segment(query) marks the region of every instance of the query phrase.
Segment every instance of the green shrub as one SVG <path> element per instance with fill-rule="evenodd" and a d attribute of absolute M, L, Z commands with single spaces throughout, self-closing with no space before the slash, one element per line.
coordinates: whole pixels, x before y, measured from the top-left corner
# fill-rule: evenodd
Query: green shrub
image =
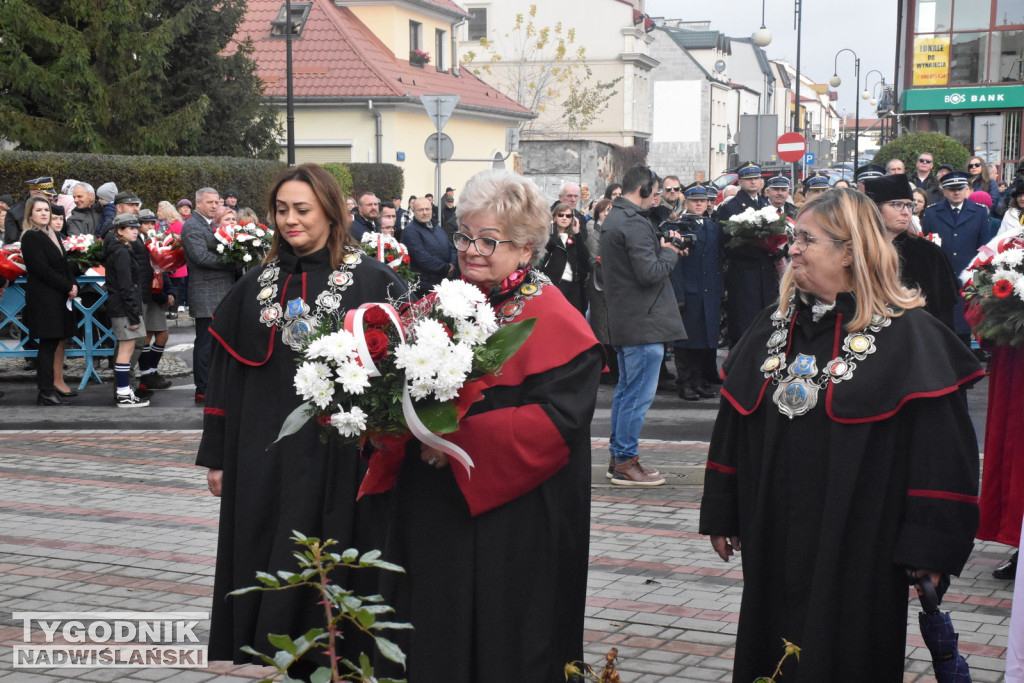
<path fill-rule="evenodd" d="M 332 175 L 339 184 L 343 196 L 350 196 L 353 190 L 353 179 L 352 174 L 346 164 L 330 162 L 322 164 L 322 167 Z"/>
<path fill-rule="evenodd" d="M 239 194 L 239 205 L 252 208 L 261 216 L 265 209 L 267 193 L 273 178 L 283 167 L 280 162 L 229 157 L 119 156 L 111 155 L 8 151 L 0 153 L 0 193 L 9 192 L 19 201 L 27 197 L 26 180 L 42 176 L 52 176 L 58 192 L 67 178 L 90 183 L 95 189 L 107 182 L 114 182 L 120 190 L 132 190 L 142 199 L 144 208 L 155 209 L 159 201 L 166 200 L 175 203 L 181 198 L 193 199 L 197 189 L 211 186 L 222 192 L 232 188 Z"/>
<path fill-rule="evenodd" d="M 918 132 L 902 136 L 882 146 L 875 155 L 872 163 L 883 165 L 895 157 L 902 160 L 908 173 L 914 173 L 916 169 L 916 160 L 921 153 L 931 153 L 934 159 L 933 170 L 942 164 L 950 164 L 955 170 L 963 170 L 972 153 L 962 144 L 943 134 L 931 132 Z"/>
<path fill-rule="evenodd" d="M 351 173 L 353 195 L 357 195 L 362 192 L 369 191 L 375 193 L 379 199 L 387 201 L 394 196 L 403 196 L 404 184 L 404 170 L 396 165 L 387 163 L 350 163 L 346 165 Z"/>

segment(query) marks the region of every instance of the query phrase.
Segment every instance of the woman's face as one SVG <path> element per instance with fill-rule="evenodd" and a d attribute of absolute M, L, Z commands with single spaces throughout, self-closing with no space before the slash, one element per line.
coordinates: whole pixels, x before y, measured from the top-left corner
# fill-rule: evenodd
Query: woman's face
<path fill-rule="evenodd" d="M 580 187 L 580 200 L 581 204 L 589 201 L 590 197 L 590 193 L 588 184 L 582 183 Z"/>
<path fill-rule="evenodd" d="M 981 173 L 984 166 L 984 162 L 980 158 L 976 157 L 972 157 L 967 164 L 967 170 L 968 174 L 973 176 Z"/>
<path fill-rule="evenodd" d="M 119 239 L 126 242 L 131 243 L 135 241 L 138 237 L 140 229 L 138 226 L 128 226 L 119 228 L 116 231 Z"/>
<path fill-rule="evenodd" d="M 59 231 L 63 229 L 64 225 L 64 215 L 59 215 L 51 213 L 51 215 L 49 224 L 51 229 L 55 231 Z"/>
<path fill-rule="evenodd" d="M 350 197 L 346 197 L 346 203 L 347 207 L 350 212 L 355 211 L 357 206 L 357 203 L 354 198 Z"/>
<path fill-rule="evenodd" d="M 463 276 L 470 282 L 483 288 L 488 289 L 500 283 L 519 267 L 520 263 L 528 262 L 531 255 L 531 248 L 529 244 L 518 248 L 510 242 L 498 244 L 490 256 L 482 256 L 474 244 L 470 244 L 467 251 L 458 253 L 459 264 Z M 474 215 L 461 222 L 459 232 L 473 239 L 484 237 L 500 241 L 508 239 L 505 229 L 498 222 L 496 213 Z"/>
<path fill-rule="evenodd" d="M 275 201 L 275 217 L 276 229 L 297 254 L 302 255 L 312 253 L 326 246 L 330 232 L 330 223 L 310 185 L 298 180 L 291 180 L 282 184 L 278 190 Z"/>
<path fill-rule="evenodd" d="M 572 222 L 573 214 L 571 209 L 565 211 L 557 212 L 553 215 L 554 223 L 559 232 L 564 232 Z"/>
<path fill-rule="evenodd" d="M 834 301 L 837 293 L 848 289 L 848 264 L 852 260 L 849 253 L 848 242 L 837 242 L 818 224 L 813 210 L 800 214 L 794 228 L 797 239 L 788 249 L 792 260 L 790 267 L 798 288 L 815 296 L 820 300 L 828 302 Z M 809 239 L 805 245 L 801 238 Z"/>
<path fill-rule="evenodd" d="M 192 212 L 192 208 L 187 205 L 182 205 L 178 210 L 183 219 L 189 218 Z"/>
<path fill-rule="evenodd" d="M 50 224 L 51 212 L 49 203 L 45 201 L 40 201 L 35 203 L 34 202 L 31 212 L 30 219 L 33 224 L 39 226 L 46 226 Z"/>
<path fill-rule="evenodd" d="M 1013 204 L 1016 205 L 1020 209 L 1024 210 L 1024 194 L 1020 194 L 1013 200 Z"/>
<path fill-rule="evenodd" d="M 612 199 L 621 196 L 622 192 L 621 188 L 616 188 L 616 189 L 612 191 L 611 196 Z"/>
<path fill-rule="evenodd" d="M 237 216 L 234 211 L 230 211 L 221 216 L 221 217 L 218 221 L 218 226 L 226 226 L 235 224 L 237 221 Z"/>
<path fill-rule="evenodd" d="M 603 223 L 609 212 L 611 207 L 610 206 L 605 208 L 598 214 L 597 219 L 598 221 Z"/>
<path fill-rule="evenodd" d="M 916 205 L 915 209 L 914 214 L 920 216 L 923 212 L 926 207 L 926 199 L 922 194 L 914 192 L 914 200 Z"/>

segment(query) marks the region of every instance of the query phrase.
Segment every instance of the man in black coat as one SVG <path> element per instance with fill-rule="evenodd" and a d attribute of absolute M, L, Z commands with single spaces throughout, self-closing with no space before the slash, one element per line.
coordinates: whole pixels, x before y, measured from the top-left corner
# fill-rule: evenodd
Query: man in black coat
<path fill-rule="evenodd" d="M 795 218 L 797 211 L 797 207 L 789 201 L 792 189 L 792 185 L 790 179 L 782 173 L 778 173 L 767 180 L 765 193 L 770 205 L 774 207 L 780 214 L 790 218 Z"/>
<path fill-rule="evenodd" d="M 740 190 L 735 196 L 719 207 L 718 214 L 719 222 L 725 221 L 749 208 L 760 209 L 768 205 L 768 201 L 760 194 L 764 184 L 760 168 L 755 162 L 743 162 L 737 169 L 738 181 Z"/>
<path fill-rule="evenodd" d="M 865 184 L 866 194 L 878 205 L 886 231 L 886 236 L 892 243 L 900 257 L 901 267 L 901 281 L 905 286 L 919 289 L 926 299 L 925 309 L 949 328 L 954 329 L 954 309 L 959 300 L 958 295 L 959 285 L 948 258 L 941 248 L 933 242 L 915 235 L 910 229 L 914 204 L 912 186 L 900 175 L 867 180 Z"/>
<path fill-rule="evenodd" d="M 76 207 L 66 219 L 66 231 L 68 235 L 96 235 L 98 230 L 102 223 L 103 209 L 96 200 L 95 190 L 91 184 L 80 182 L 72 186 L 72 196 Z"/>
<path fill-rule="evenodd" d="M 10 243 L 20 241 L 25 215 L 25 200 L 11 206 L 6 215 L 4 229 L 4 243 Z M 47 196 L 51 201 L 57 196 L 52 177 L 40 177 L 26 182 L 30 196 Z"/>
<path fill-rule="evenodd" d="M 357 209 L 353 216 L 353 221 L 351 227 L 351 231 L 356 240 L 360 242 L 365 232 L 378 232 L 376 222 L 379 216 L 379 200 L 373 192 L 362 192 L 357 199 Z"/>
<path fill-rule="evenodd" d="M 414 201 L 413 206 L 414 219 L 406 226 L 401 239 L 408 249 L 412 268 L 419 276 L 417 291 L 418 296 L 423 296 L 435 286 L 456 272 L 457 253 L 453 243 L 447 233 L 431 219 L 432 209 L 432 202 L 425 197 Z"/>
<path fill-rule="evenodd" d="M 934 156 L 929 152 L 923 152 L 918 155 L 916 162 L 916 172 L 910 175 L 910 179 L 914 186 L 926 192 L 928 205 L 936 203 L 942 200 L 943 196 L 940 188 L 938 179 L 933 172 L 934 170 Z"/>

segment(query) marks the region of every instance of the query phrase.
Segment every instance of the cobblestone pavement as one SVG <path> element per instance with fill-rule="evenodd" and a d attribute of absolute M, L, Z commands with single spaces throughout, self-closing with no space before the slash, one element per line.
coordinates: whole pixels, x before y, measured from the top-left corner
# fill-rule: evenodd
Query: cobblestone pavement
<path fill-rule="evenodd" d="M 21 642 L 23 628 L 11 618 L 16 611 L 208 611 L 214 561 L 218 504 L 205 487 L 205 471 L 191 465 L 200 435 L 197 431 L 1 431 L 0 435 L 0 679 L 22 682 L 74 680 L 190 682 L 255 680 L 268 670 L 215 663 L 208 669 L 12 669 L 12 648 Z M 696 533 L 705 442 L 643 442 L 643 460 L 669 475 L 669 485 L 640 491 L 612 488 L 604 477 L 607 441 L 595 438 L 591 556 L 586 639 L 587 660 L 596 666 L 611 646 L 618 648 L 623 683 L 729 680 L 742 579 L 737 562 L 727 566 L 712 554 L 708 541 Z M 1013 584 L 991 579 L 990 570 L 1008 554 L 1004 546 L 979 542 L 962 578 L 955 579 L 946 597 L 975 681 L 1000 681 L 1002 676 Z M 929 656 L 917 632 L 915 599 L 911 608 L 905 681 L 932 681 Z M 197 632 L 205 639 L 208 621 Z"/>

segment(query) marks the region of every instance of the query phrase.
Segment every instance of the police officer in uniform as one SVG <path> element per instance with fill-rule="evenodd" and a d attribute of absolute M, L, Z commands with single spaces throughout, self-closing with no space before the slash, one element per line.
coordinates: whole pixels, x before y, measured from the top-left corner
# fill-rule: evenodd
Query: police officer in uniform
<path fill-rule="evenodd" d="M 697 181 L 684 188 L 684 225 L 677 231 L 692 234 L 697 243 L 690 247 L 686 256 L 679 259 L 671 272 L 671 280 L 687 333 L 687 339 L 673 342 L 679 397 L 688 401 L 716 398 L 717 394 L 707 380 L 707 372 L 717 372 L 716 360 L 721 316 L 721 304 L 724 291 L 721 252 L 721 228 L 704 215 L 708 204 L 707 189 Z"/>
<path fill-rule="evenodd" d="M 971 191 L 966 172 L 955 171 L 944 176 L 940 183 L 944 197 L 942 201 L 927 207 L 922 220 L 922 231 L 926 234 L 936 234 L 940 239 L 940 246 L 948 258 L 955 274 L 961 273 L 970 263 L 981 246 L 985 245 L 989 238 L 990 228 L 987 210 L 966 198 Z M 959 296 L 959 303 L 954 310 L 955 332 L 969 346 L 971 340 L 970 327 L 965 320 L 963 312 L 964 297 Z"/>
<path fill-rule="evenodd" d="M 865 190 L 864 181 L 869 179 L 882 177 L 887 175 L 885 167 L 875 164 L 867 164 L 856 169 L 855 174 L 855 180 L 858 190 L 862 192 Z"/>
<path fill-rule="evenodd" d="M 779 215 L 784 215 L 789 218 L 795 218 L 797 207 L 789 201 L 792 188 L 790 178 L 781 173 L 778 173 L 767 180 L 765 193 L 769 202 L 779 213 Z"/>
<path fill-rule="evenodd" d="M 722 206 L 718 213 L 719 222 L 727 220 L 751 207 L 756 210 L 765 207 L 769 202 L 760 194 L 764 184 L 760 168 L 755 162 L 743 162 L 737 169 L 738 181 L 740 190 L 729 202 Z"/>
<path fill-rule="evenodd" d="M 4 239 L 5 243 L 19 242 L 23 226 L 25 215 L 25 199 L 10 208 L 7 213 L 4 226 Z M 30 196 L 44 196 L 53 201 L 57 194 L 52 177 L 41 177 L 26 181 Z"/>
<path fill-rule="evenodd" d="M 802 186 L 803 201 L 805 202 L 819 196 L 829 189 L 830 178 L 827 174 L 817 171 L 805 177 Z"/>

